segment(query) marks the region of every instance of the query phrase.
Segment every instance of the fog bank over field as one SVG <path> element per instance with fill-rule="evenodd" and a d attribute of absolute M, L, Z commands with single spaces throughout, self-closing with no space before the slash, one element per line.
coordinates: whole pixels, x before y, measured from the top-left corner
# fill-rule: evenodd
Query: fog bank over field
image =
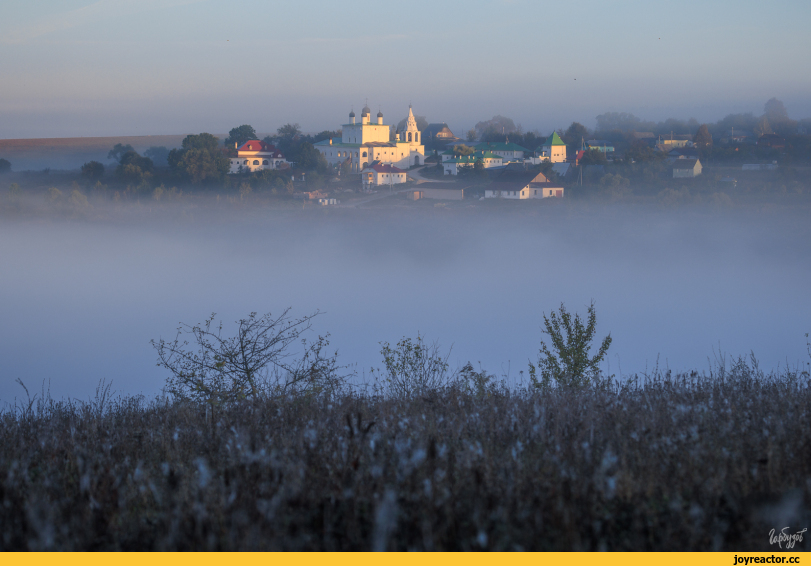
<path fill-rule="evenodd" d="M 573 206 L 563 203 L 529 212 L 517 209 L 327 210 L 264 209 L 235 213 L 204 209 L 167 211 L 165 215 L 109 221 L 51 220 L 4 220 L 0 224 L 0 359 L 0 401 L 9 402 L 25 393 L 13 382 L 19 377 L 33 392 L 49 381 L 53 397 L 90 397 L 101 379 L 111 380 L 117 393 L 157 395 L 166 377 L 148 340 L 173 337 L 179 322 L 200 323 L 213 311 L 232 330 L 234 321 L 253 312 L 278 312 L 291 305 L 295 316 L 324 311 L 315 321 L 313 336 L 329 332 L 344 364 L 356 363 L 359 372 L 381 365 L 379 342 L 420 334 L 453 349 L 451 363 L 480 362 L 488 371 L 517 379 L 530 358 L 537 359 L 543 314 L 563 304 L 583 314 L 592 298 L 596 305 L 599 338 L 610 331 L 614 339 L 605 369 L 625 375 L 650 369 L 657 361 L 675 370 L 706 369 L 715 349 L 738 356 L 752 350 L 766 369 L 807 360 L 804 333 L 811 331 L 811 231 L 806 210 L 655 209 L 642 206 Z"/>

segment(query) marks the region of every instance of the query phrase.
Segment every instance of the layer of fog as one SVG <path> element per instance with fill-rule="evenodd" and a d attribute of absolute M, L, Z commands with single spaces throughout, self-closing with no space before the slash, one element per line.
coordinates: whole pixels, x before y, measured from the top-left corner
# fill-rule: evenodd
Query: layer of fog
<path fill-rule="evenodd" d="M 297 315 L 324 311 L 315 321 L 315 333 L 329 333 L 343 363 L 354 363 L 359 372 L 381 365 L 378 342 L 419 334 L 452 348 L 451 363 L 480 362 L 488 371 L 516 378 L 536 356 L 541 334 L 541 316 L 562 304 L 582 313 L 593 298 L 597 308 L 599 337 L 610 331 L 614 339 L 606 370 L 624 375 L 651 369 L 657 362 L 674 370 L 705 369 L 716 351 L 737 355 L 753 351 L 766 369 L 807 361 L 804 333 L 810 331 L 811 236 L 806 212 L 681 210 L 665 211 L 636 207 L 594 208 L 559 206 L 528 215 L 511 210 L 263 210 L 240 213 L 207 212 L 119 222 L 21 220 L 0 222 L 0 401 L 9 402 L 23 393 L 14 380 L 21 379 L 34 393 L 46 381 L 54 397 L 90 398 L 100 379 L 110 380 L 119 394 L 158 394 L 167 374 L 157 366 L 150 339 L 172 337 L 179 322 L 198 323 L 215 311 L 230 329 L 233 321 L 252 312 L 278 312 L 289 305 Z"/>

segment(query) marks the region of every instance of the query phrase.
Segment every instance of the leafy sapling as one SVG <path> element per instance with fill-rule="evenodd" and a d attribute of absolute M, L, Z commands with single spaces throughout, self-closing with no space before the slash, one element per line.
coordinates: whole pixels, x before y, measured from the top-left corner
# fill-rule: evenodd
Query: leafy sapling
<path fill-rule="evenodd" d="M 546 342 L 542 341 L 537 365 L 529 362 L 529 375 L 534 386 L 541 388 L 549 387 L 553 383 L 558 386 L 571 387 L 583 387 L 595 383 L 600 377 L 599 363 L 604 359 L 612 341 L 610 333 L 603 340 L 595 356 L 590 356 L 591 344 L 596 332 L 596 316 L 593 301 L 588 308 L 588 316 L 585 325 L 579 314 L 575 313 L 573 318 L 562 303 L 557 312 L 552 311 L 548 317 L 544 314 L 544 334 L 548 334 L 551 345 L 547 346 Z"/>

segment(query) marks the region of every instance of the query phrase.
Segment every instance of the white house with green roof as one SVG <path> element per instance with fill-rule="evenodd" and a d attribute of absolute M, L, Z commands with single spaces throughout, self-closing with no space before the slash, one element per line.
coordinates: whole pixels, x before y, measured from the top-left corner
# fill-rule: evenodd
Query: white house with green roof
<path fill-rule="evenodd" d="M 502 157 L 503 160 L 513 160 L 522 159 L 527 151 L 528 153 L 530 150 L 507 140 L 507 142 L 481 142 L 475 146 L 476 151 L 491 152 Z"/>
<path fill-rule="evenodd" d="M 411 106 L 404 130 L 395 135 L 395 140 L 390 141 L 390 126 L 383 123 L 383 113 L 378 111 L 376 123 L 371 123 L 369 106 L 365 106 L 362 111 L 360 123 L 357 123 L 354 111 L 349 113 L 349 123 L 342 125 L 342 136 L 321 141 L 314 144 L 315 148 L 322 153 L 329 164 L 337 167 L 348 162 L 352 172 L 359 173 L 374 161 L 402 168 L 424 164 L 424 146 L 421 141 L 421 134 L 418 130 Z"/>
<path fill-rule="evenodd" d="M 481 163 L 484 169 L 503 166 L 503 159 L 501 156 L 489 151 L 478 151 L 473 154 L 468 156 L 456 155 L 451 155 L 447 160 L 444 152 L 442 164 L 445 175 L 457 175 L 461 167 L 471 167 L 476 165 L 476 163 Z"/>
<path fill-rule="evenodd" d="M 553 132 L 541 146 L 538 158 L 542 161 L 548 160 L 552 163 L 566 162 L 566 145 L 557 133 L 558 132 Z"/>

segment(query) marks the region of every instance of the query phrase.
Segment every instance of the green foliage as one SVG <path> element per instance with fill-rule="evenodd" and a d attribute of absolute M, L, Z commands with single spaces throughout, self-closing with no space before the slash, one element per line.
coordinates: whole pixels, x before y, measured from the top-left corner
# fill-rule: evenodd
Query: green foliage
<path fill-rule="evenodd" d="M 89 205 L 87 197 L 82 192 L 77 189 L 73 189 L 71 193 L 69 200 L 70 205 L 76 210 L 83 210 L 88 209 Z"/>
<path fill-rule="evenodd" d="M 469 362 L 459 370 L 459 383 L 464 391 L 480 399 L 484 398 L 497 392 L 497 386 L 494 375 L 488 373 L 480 366 L 479 371 L 475 370 L 470 362 Z"/>
<path fill-rule="evenodd" d="M 601 165 L 606 163 L 606 158 L 604 152 L 598 149 L 590 149 L 585 151 L 583 156 L 580 161 L 580 165 Z"/>
<path fill-rule="evenodd" d="M 617 130 L 627 132 L 652 130 L 654 126 L 652 123 L 643 121 L 632 114 L 621 112 L 607 112 L 596 117 L 597 127 L 597 131 L 606 131 Z"/>
<path fill-rule="evenodd" d="M 324 351 L 329 344 L 327 337 L 320 336 L 310 344 L 302 337 L 311 327 L 311 321 L 318 313 L 296 319 L 290 317 L 288 308 L 279 316 L 250 314 L 248 318 L 239 320 L 236 337 L 222 336 L 222 323 L 212 329 L 214 313 L 203 324 L 192 326 L 181 324 L 173 341 L 150 341 L 158 354 L 158 365 L 171 371 L 167 383 L 169 392 L 181 399 L 189 398 L 216 405 L 248 398 L 282 396 L 294 393 L 315 394 L 334 392 L 343 387 L 346 376 L 340 375 L 337 363 L 337 352 L 330 356 Z M 296 355 L 292 350 L 292 345 L 301 342 L 302 354 Z M 190 336 L 193 344 L 190 349 L 185 336 Z"/>
<path fill-rule="evenodd" d="M 57 204 L 61 202 L 62 198 L 62 193 L 57 187 L 51 187 L 47 189 L 45 197 L 47 202 L 51 204 Z"/>
<path fill-rule="evenodd" d="M 129 144 L 125 144 L 117 143 L 108 153 L 107 158 L 115 160 L 120 162 L 121 157 L 128 152 L 135 152 L 134 148 Z"/>
<path fill-rule="evenodd" d="M 297 169 L 301 169 L 307 171 L 316 171 L 320 173 L 326 172 L 328 164 L 323 154 L 319 151 L 309 142 L 304 142 L 292 148 L 288 159 L 294 162 Z"/>
<path fill-rule="evenodd" d="M 132 184 L 139 184 L 146 181 L 147 183 L 151 179 L 154 167 L 150 158 L 140 156 L 137 152 L 131 150 L 124 153 L 119 159 L 119 164 L 116 169 L 116 176 L 125 182 Z"/>
<path fill-rule="evenodd" d="M 784 121 L 788 119 L 788 114 L 783 102 L 773 97 L 764 104 L 764 115 L 771 121 L 779 122 L 780 121 Z"/>
<path fill-rule="evenodd" d="M 754 128 L 754 132 L 756 136 L 761 136 L 766 134 L 770 134 L 774 133 L 772 128 L 767 117 L 763 116 L 758 122 Z"/>
<path fill-rule="evenodd" d="M 289 123 L 282 126 L 277 129 L 277 137 L 283 139 L 292 140 L 301 134 L 300 127 L 298 123 Z"/>
<path fill-rule="evenodd" d="M 599 182 L 601 186 L 614 187 L 628 187 L 630 183 L 629 179 L 622 177 L 619 173 L 615 174 L 608 173 L 600 178 Z"/>
<path fill-rule="evenodd" d="M 466 141 L 472 142 L 477 140 L 478 135 L 475 129 L 472 129 L 467 132 L 466 137 Z"/>
<path fill-rule="evenodd" d="M 7 173 L 11 171 L 11 163 L 7 160 L 3 158 L 0 158 L 0 174 Z"/>
<path fill-rule="evenodd" d="M 589 130 L 581 124 L 577 122 L 573 122 L 567 129 L 563 135 L 561 136 L 564 142 L 569 146 L 579 150 L 581 142 L 589 137 Z"/>
<path fill-rule="evenodd" d="M 452 149 L 454 155 L 461 156 L 466 156 L 473 155 L 476 150 L 472 147 L 467 145 L 461 144 L 459 145 L 454 145 Z"/>
<path fill-rule="evenodd" d="M 334 131 L 326 130 L 320 132 L 312 136 L 312 142 L 315 143 L 325 140 L 333 138 L 341 138 L 343 132 L 339 129 Z"/>
<path fill-rule="evenodd" d="M 706 124 L 702 124 L 697 131 L 695 135 L 693 140 L 696 146 L 701 149 L 711 148 L 713 144 L 713 139 Z"/>
<path fill-rule="evenodd" d="M 86 178 L 89 182 L 98 181 L 103 177 L 105 169 L 104 165 L 99 162 L 95 161 L 91 161 L 84 164 L 81 168 L 81 175 Z"/>
<path fill-rule="evenodd" d="M 145 156 L 151 159 L 154 165 L 162 167 L 168 165 L 168 158 L 170 150 L 164 146 L 152 146 L 144 152 L 144 156 Z"/>
<path fill-rule="evenodd" d="M 234 128 L 229 131 L 229 136 L 224 141 L 225 147 L 230 148 L 235 146 L 240 146 L 249 140 L 257 139 L 257 134 L 252 126 L 246 124 Z"/>
<path fill-rule="evenodd" d="M 213 152 L 219 150 L 219 145 L 218 138 L 211 134 L 207 133 L 202 133 L 195 135 L 187 135 L 182 142 L 182 148 L 186 150 L 197 149 L 211 151 Z"/>
<path fill-rule="evenodd" d="M 482 141 L 504 141 L 503 137 L 517 131 L 517 127 L 512 119 L 499 115 L 497 115 L 489 120 L 478 122 L 475 126 L 475 130 Z M 499 140 L 497 136 L 502 136 Z"/>
<path fill-rule="evenodd" d="M 228 172 L 229 166 L 229 160 L 217 150 L 195 149 L 186 150 L 179 161 L 177 167 L 192 183 L 197 184 L 207 180 L 219 179 Z"/>
<path fill-rule="evenodd" d="M 426 344 L 423 338 L 418 334 L 416 340 L 406 337 L 402 338 L 393 348 L 388 342 L 381 343 L 381 353 L 385 367 L 383 378 L 390 393 L 396 397 L 408 397 L 429 392 L 437 389 L 452 382 L 456 377 L 455 372 L 449 371 L 448 359 L 450 355 L 450 350 L 443 357 L 438 343 Z M 375 375 L 381 372 L 373 369 L 371 373 Z"/>
<path fill-rule="evenodd" d="M 174 149 L 169 152 L 168 159 L 168 165 L 182 177 L 195 184 L 223 178 L 229 172 L 230 164 L 228 159 L 219 148 L 218 138 L 208 133 L 202 133 L 197 135 L 190 135 L 184 138 L 181 149 Z"/>
<path fill-rule="evenodd" d="M 534 386 L 542 388 L 550 387 L 553 382 L 556 386 L 573 387 L 583 387 L 595 383 L 600 376 L 599 364 L 604 358 L 612 341 L 610 334 L 605 337 L 598 351 L 594 356 L 590 356 L 591 344 L 596 332 L 596 316 L 593 301 L 588 308 L 588 318 L 585 324 L 576 312 L 573 318 L 562 303 L 558 312 L 552 311 L 548 318 L 544 312 L 544 333 L 548 335 L 551 343 L 551 350 L 545 341 L 541 342 L 540 356 L 536 365 L 530 362 L 529 367 L 530 378 Z"/>

